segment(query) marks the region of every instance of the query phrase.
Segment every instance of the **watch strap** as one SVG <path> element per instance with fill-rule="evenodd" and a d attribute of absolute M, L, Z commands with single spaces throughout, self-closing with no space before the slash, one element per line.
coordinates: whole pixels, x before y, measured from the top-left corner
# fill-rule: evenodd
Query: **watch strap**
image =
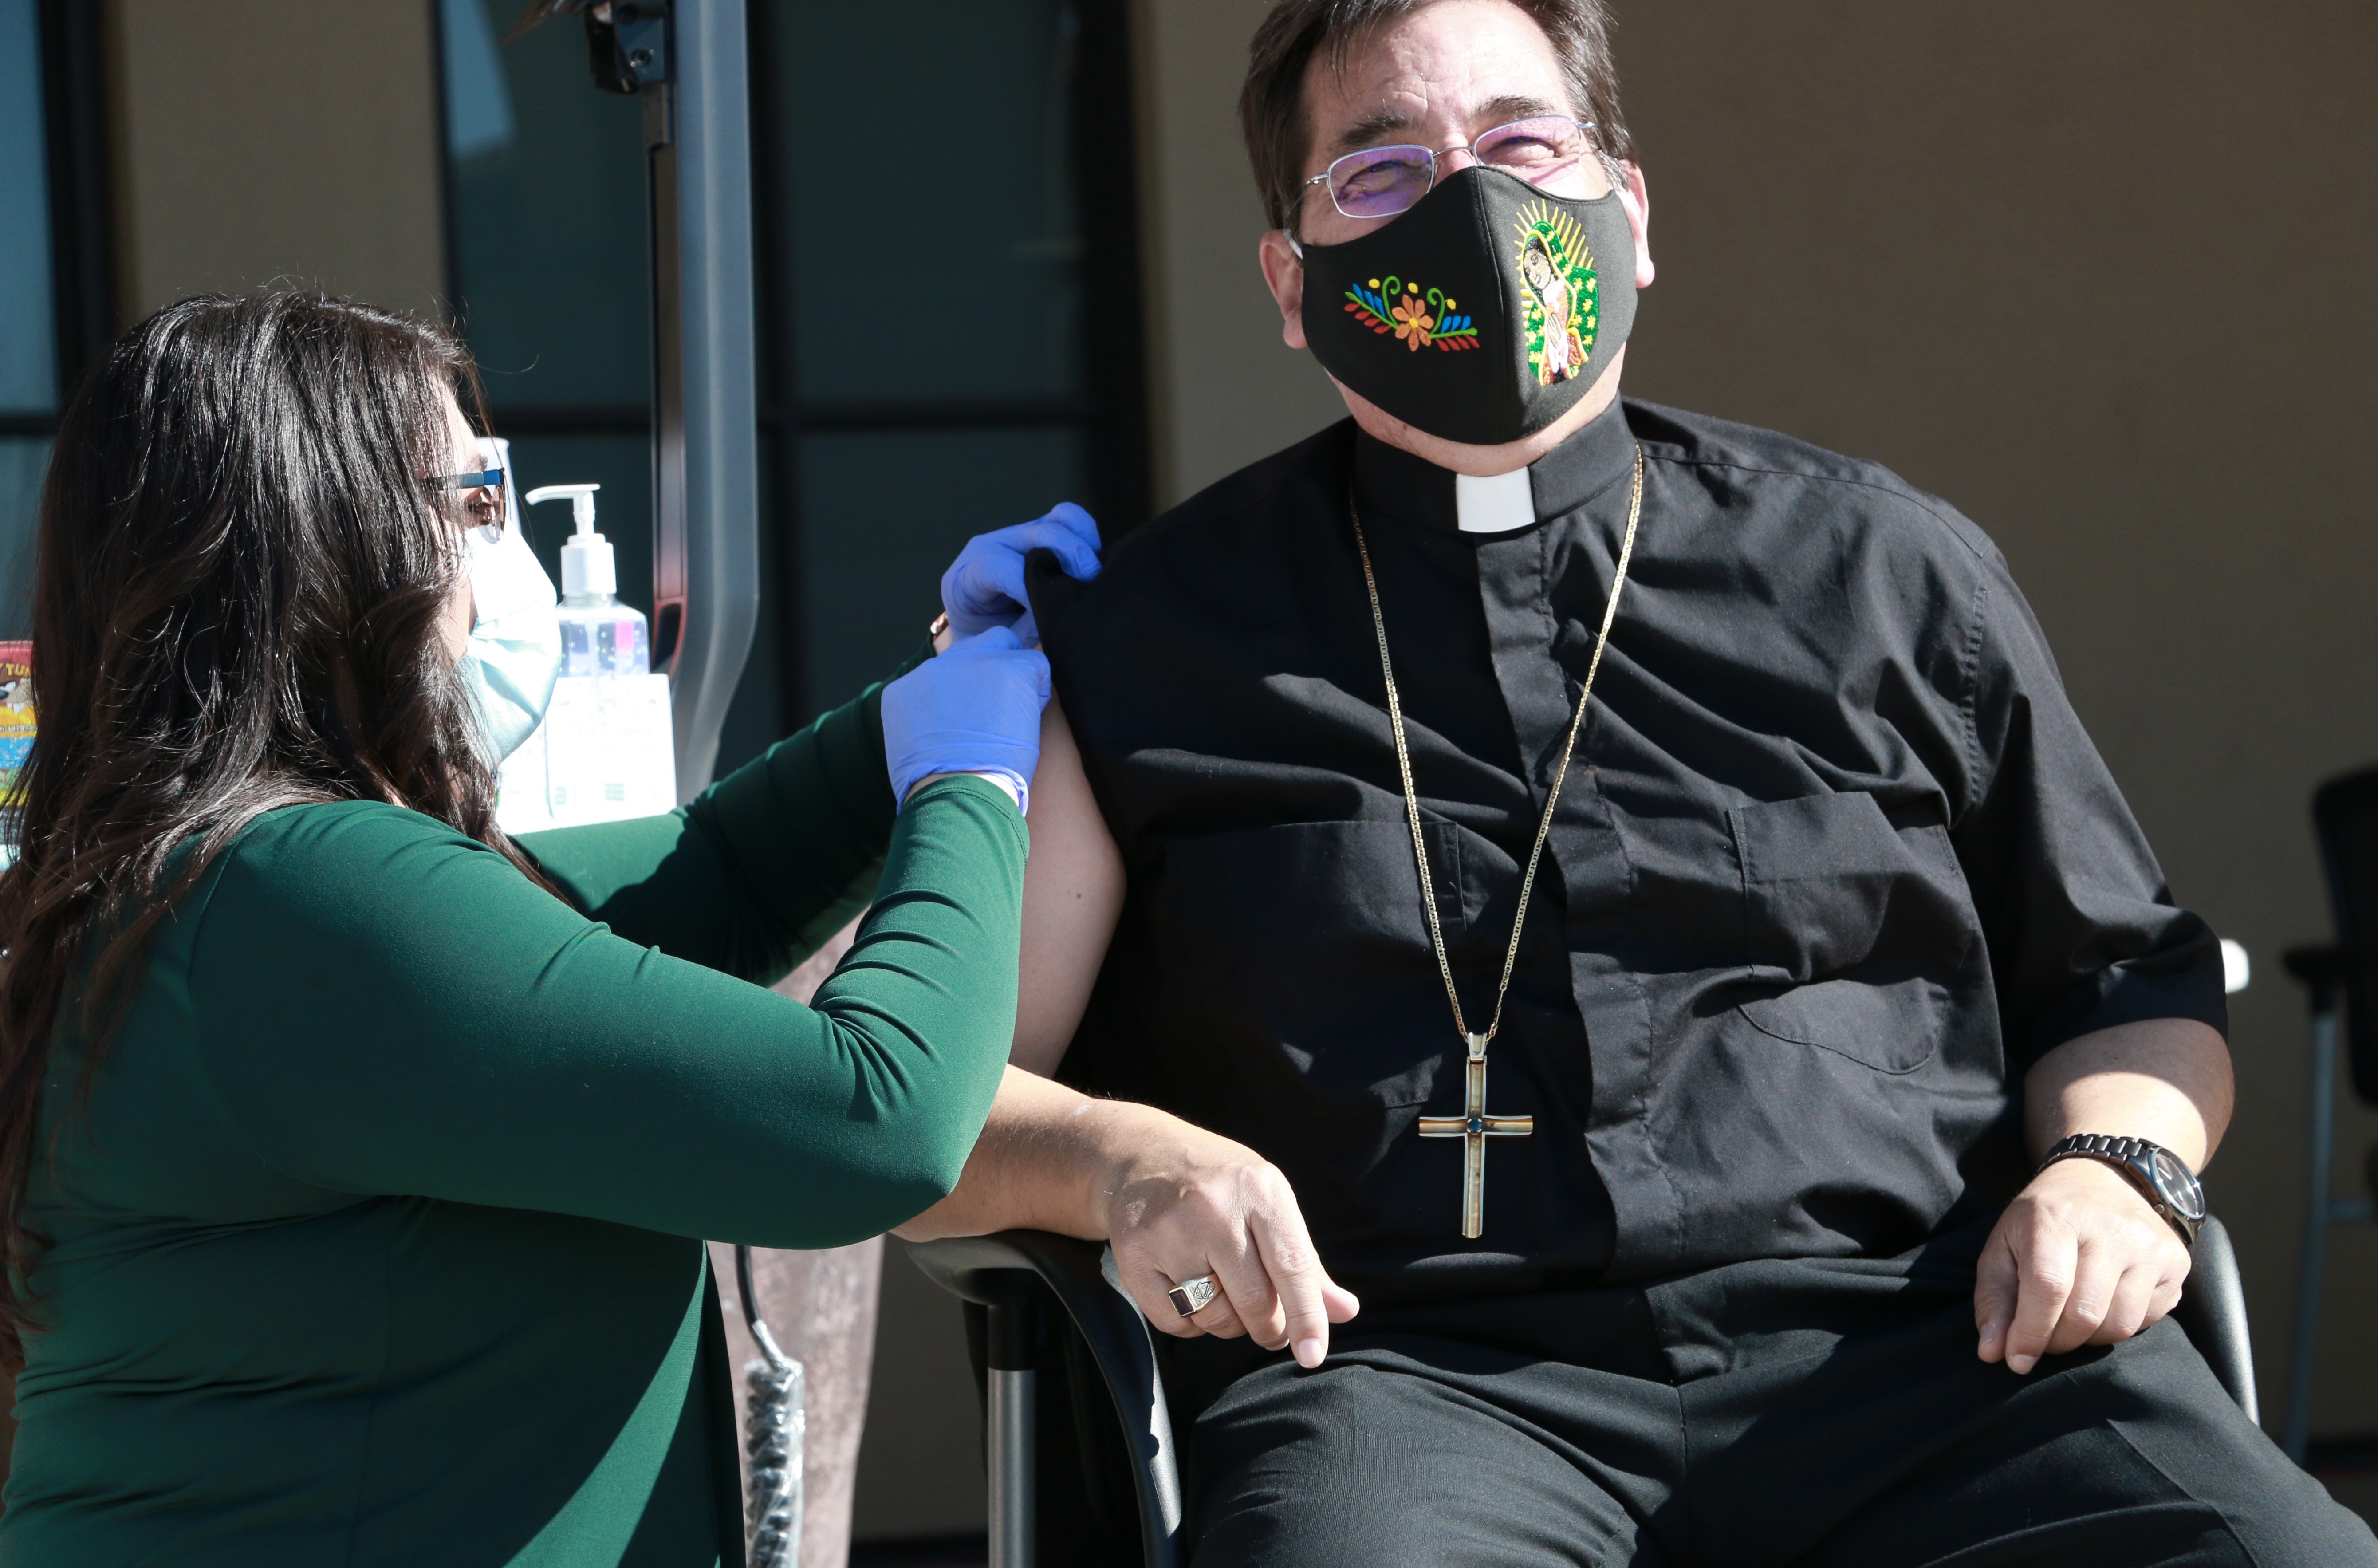
<path fill-rule="evenodd" d="M 2125 1176 L 2151 1206 L 2179 1234 L 2184 1245 L 2193 1247 L 2198 1223 L 2181 1212 L 2159 1191 L 2153 1175 L 2153 1161 L 2157 1154 L 2164 1154 L 2177 1162 L 2180 1158 L 2149 1140 L 2114 1135 L 2087 1133 L 2069 1135 L 2052 1147 L 2037 1169 L 2072 1158 L 2094 1158 L 2112 1164 Z"/>
<path fill-rule="evenodd" d="M 2127 1163 L 2134 1159 L 2148 1157 L 2160 1147 L 2145 1140 L 2105 1134 L 2074 1134 L 2060 1141 L 2049 1152 L 2048 1161 L 2083 1155 L 2118 1160 Z"/>

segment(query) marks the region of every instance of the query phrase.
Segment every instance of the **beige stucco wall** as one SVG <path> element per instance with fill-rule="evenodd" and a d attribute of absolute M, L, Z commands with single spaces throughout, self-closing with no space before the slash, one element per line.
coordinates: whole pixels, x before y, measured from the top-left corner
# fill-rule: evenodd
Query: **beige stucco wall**
<path fill-rule="evenodd" d="M 1139 51 L 1140 127 L 1155 465 L 1159 506 L 1177 501 L 1236 468 L 1343 415 L 1342 404 L 1308 357 L 1281 345 L 1279 315 L 1258 271 L 1255 244 L 1266 224 L 1237 131 L 1236 99 L 1250 39 L 1267 0 L 1136 0 L 1135 44 Z"/>
<path fill-rule="evenodd" d="M 1780 6 L 1762 0 L 1618 0 L 1624 93 L 1651 179 L 1660 283 L 1646 296 L 1630 357 L 1629 390 L 1880 459 L 1964 508 L 1999 539 L 2051 635 L 2074 698 L 2156 843 L 2180 896 L 2251 948 L 2258 976 L 2234 1009 L 2242 1104 L 2211 1185 L 2244 1255 L 2266 1401 L 2278 1394 L 2300 1200 L 2301 997 L 2277 969 L 2279 950 L 2326 927 L 2305 805 L 2317 780 L 2378 757 L 2378 616 L 2370 609 L 2378 507 L 2359 476 L 2378 416 L 2378 314 L 2366 276 L 2378 245 L 2378 188 L 2366 165 L 2378 139 L 2378 11 L 2354 0 L 2240 8 L 2216 0 L 2007 0 L 1991 6 L 1917 6 L 1890 0 Z M 1283 349 L 1252 257 L 1259 216 L 1231 114 L 1257 0 L 1143 0 L 1151 82 L 1147 103 L 1161 468 L 1173 498 L 1335 417 L 1335 403 L 1305 357 Z M 2378 1227 L 2339 1233 L 2316 1429 L 2378 1429 L 2378 1369 L 2355 1326 L 2378 1287 Z M 2340 1180 L 2349 1184 L 2378 1124 L 2358 1116 L 2341 1142 Z"/>
<path fill-rule="evenodd" d="M 443 295 L 443 249 L 432 8 L 426 3 L 333 0 L 108 0 L 121 312 L 127 321 L 191 292 L 294 282 L 412 310 L 434 310 Z"/>

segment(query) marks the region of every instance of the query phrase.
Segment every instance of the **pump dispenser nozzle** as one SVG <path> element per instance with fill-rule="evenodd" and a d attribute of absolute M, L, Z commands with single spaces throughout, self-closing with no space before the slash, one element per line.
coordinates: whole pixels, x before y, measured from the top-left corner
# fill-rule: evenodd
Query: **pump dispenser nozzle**
<path fill-rule="evenodd" d="M 606 537 L 594 530 L 595 516 L 594 492 L 601 487 L 595 482 L 544 486 L 529 491 L 525 499 L 530 506 L 567 497 L 571 502 L 575 534 L 564 543 L 560 554 L 564 598 L 597 595 L 607 597 L 617 593 L 616 561 L 613 548 Z"/>

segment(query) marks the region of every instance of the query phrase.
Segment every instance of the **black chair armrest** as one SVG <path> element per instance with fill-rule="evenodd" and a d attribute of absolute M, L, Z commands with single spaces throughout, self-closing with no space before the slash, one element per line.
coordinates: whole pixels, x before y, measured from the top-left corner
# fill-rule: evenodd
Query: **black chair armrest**
<path fill-rule="evenodd" d="M 2260 1422 L 2241 1275 L 2229 1236 L 2218 1218 L 2208 1216 L 2201 1226 L 2192 1250 L 2192 1266 L 2181 1297 L 2173 1313 L 2221 1383 L 2251 1421 Z"/>
<path fill-rule="evenodd" d="M 1048 1233 L 1018 1230 L 975 1237 L 955 1237 L 912 1245 L 908 1254 L 935 1284 L 966 1300 L 1001 1308 L 1014 1303 L 1024 1276 L 1038 1280 L 1065 1310 L 1100 1371 L 1132 1451 L 1132 1470 L 1146 1568 L 1177 1568 L 1183 1508 L 1173 1434 L 1149 1328 L 1134 1302 L 1105 1277 L 1102 1246 Z"/>

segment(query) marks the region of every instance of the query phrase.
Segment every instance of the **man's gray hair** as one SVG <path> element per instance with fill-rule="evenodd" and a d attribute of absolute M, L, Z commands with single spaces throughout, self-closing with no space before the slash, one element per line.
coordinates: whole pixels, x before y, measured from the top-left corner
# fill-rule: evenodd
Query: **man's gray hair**
<path fill-rule="evenodd" d="M 1316 54 L 1324 54 L 1332 69 L 1341 68 L 1349 52 L 1372 30 L 1423 8 L 1435 0 L 1277 0 L 1251 42 L 1249 67 L 1239 102 L 1243 131 L 1255 176 L 1272 226 L 1292 230 L 1301 198 L 1311 132 L 1303 91 L 1308 65 Z M 1580 117 L 1594 122 L 1593 139 L 1605 160 L 1632 161 L 1635 152 L 1621 113 L 1616 73 L 1610 46 L 1611 17 L 1604 0 L 1510 0 L 1542 28 L 1560 60 Z"/>

